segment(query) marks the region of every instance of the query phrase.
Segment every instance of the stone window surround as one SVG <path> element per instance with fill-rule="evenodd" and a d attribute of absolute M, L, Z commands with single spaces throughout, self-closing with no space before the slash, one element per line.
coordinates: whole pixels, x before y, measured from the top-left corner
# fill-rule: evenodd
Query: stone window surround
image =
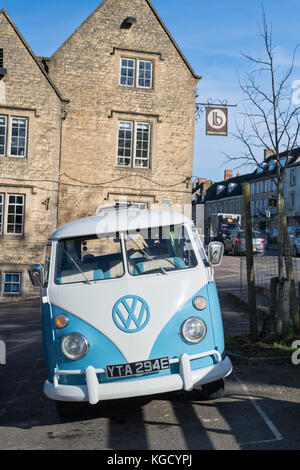
<path fill-rule="evenodd" d="M 16 111 L 12 108 L 8 108 L 13 110 L 12 112 L 6 113 L 0 110 L 0 116 L 6 117 L 6 135 L 5 150 L 4 154 L 0 154 L 0 158 L 19 159 L 17 160 L 28 159 L 29 135 L 29 129 L 30 119 L 27 113 L 25 116 L 23 112 Z M 12 123 L 13 118 L 21 118 L 26 119 L 26 124 L 25 145 L 25 155 L 11 155 L 11 151 Z M 4 107 L 0 105 L 0 108 L 7 108 L 9 107 Z M 34 112 L 36 110 L 31 110 Z"/>
<path fill-rule="evenodd" d="M 155 91 L 155 84 L 159 75 L 159 71 L 158 62 L 163 61 L 160 53 L 148 51 L 143 51 L 128 49 L 119 48 L 115 48 L 111 54 L 111 55 L 116 57 L 116 61 L 115 68 L 117 79 L 117 83 L 120 89 L 127 90 L 137 90 L 141 92 L 152 93 Z M 138 61 L 152 62 L 152 85 L 150 88 L 137 86 L 135 80 L 135 86 L 120 85 L 121 61 L 122 58 L 135 60 L 136 66 Z"/>

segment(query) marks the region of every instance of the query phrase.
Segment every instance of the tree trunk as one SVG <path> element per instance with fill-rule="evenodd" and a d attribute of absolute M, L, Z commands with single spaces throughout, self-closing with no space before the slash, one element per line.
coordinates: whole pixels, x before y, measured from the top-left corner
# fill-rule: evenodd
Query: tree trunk
<path fill-rule="evenodd" d="M 276 319 L 276 334 L 282 337 L 283 327 L 283 282 L 284 276 L 283 253 L 283 228 L 282 221 L 284 216 L 283 195 L 281 186 L 282 184 L 278 178 L 277 189 L 277 219 L 278 235 L 277 239 L 278 261 L 278 309 Z"/>
<path fill-rule="evenodd" d="M 252 234 L 251 214 L 250 205 L 250 186 L 248 182 L 243 185 L 244 206 L 245 226 L 246 257 L 247 267 L 248 296 L 249 313 L 250 321 L 250 331 L 252 340 L 255 341 L 257 340 L 258 329 L 257 324 L 257 308 L 256 301 L 255 278 L 253 257 Z"/>

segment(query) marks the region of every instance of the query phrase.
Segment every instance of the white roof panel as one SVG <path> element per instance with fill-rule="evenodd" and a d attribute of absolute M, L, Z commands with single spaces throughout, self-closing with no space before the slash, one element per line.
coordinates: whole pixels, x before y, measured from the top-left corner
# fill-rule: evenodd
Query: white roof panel
<path fill-rule="evenodd" d="M 115 233 L 151 227 L 174 225 L 193 222 L 189 218 L 182 214 L 177 212 L 172 212 L 161 210 L 140 210 L 136 209 L 116 210 L 111 210 L 105 211 L 103 208 L 98 215 L 74 221 L 61 227 L 50 236 L 50 240 L 55 240 L 72 238 L 77 237 L 83 237 L 98 234 L 99 236 L 107 234 L 115 234 Z"/>

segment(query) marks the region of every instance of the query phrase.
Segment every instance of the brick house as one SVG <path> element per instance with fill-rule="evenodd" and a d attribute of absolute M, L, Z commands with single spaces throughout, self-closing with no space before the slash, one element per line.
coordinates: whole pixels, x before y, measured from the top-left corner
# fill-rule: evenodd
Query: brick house
<path fill-rule="evenodd" d="M 199 79 L 186 59 L 149 0 L 105 0 L 77 29 L 50 58 L 35 56 L 4 10 L 0 14 L 0 48 L 3 52 L 3 65 L 8 72 L 0 81 L 0 137 L 5 134 L 5 149 L 2 154 L 0 141 L 0 216 L 1 226 L 0 245 L 1 299 L 14 295 L 32 295 L 26 273 L 27 265 L 33 261 L 42 262 L 44 244 L 48 236 L 56 227 L 75 219 L 95 214 L 99 206 L 117 204 L 127 201 L 150 207 L 170 206 L 183 211 L 185 206 L 191 204 L 191 184 L 193 164 L 196 87 Z"/>

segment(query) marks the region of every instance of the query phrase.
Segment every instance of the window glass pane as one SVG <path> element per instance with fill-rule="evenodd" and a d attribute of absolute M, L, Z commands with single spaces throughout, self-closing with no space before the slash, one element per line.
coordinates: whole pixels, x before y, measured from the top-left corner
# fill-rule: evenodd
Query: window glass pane
<path fill-rule="evenodd" d="M 7 126 L 7 117 L 5 116 L 0 116 L 0 155 L 5 155 L 6 148 L 6 144 Z"/>
<path fill-rule="evenodd" d="M 117 161 L 117 165 L 127 166 L 131 165 L 132 151 L 132 132 L 133 124 L 132 122 L 120 121 L 119 124 L 118 150 Z"/>
<path fill-rule="evenodd" d="M 130 86 L 134 86 L 135 66 L 135 61 L 130 59 L 121 59 L 120 79 L 120 83 L 121 85 Z"/>
<path fill-rule="evenodd" d="M 24 206 L 25 200 L 23 195 L 8 195 L 7 220 L 7 233 L 12 234 L 23 234 L 24 216 Z"/>
<path fill-rule="evenodd" d="M 47 285 L 48 283 L 49 278 L 49 274 L 51 255 L 52 245 L 47 245 L 46 248 L 45 260 L 44 265 L 44 284 Z"/>
<path fill-rule="evenodd" d="M 197 266 L 197 260 L 186 229 L 182 224 L 174 227 L 159 227 L 141 230 L 138 234 L 136 233 L 128 234 L 126 238 L 126 248 L 130 274 L 137 276 L 147 274 L 191 268 Z"/>
<path fill-rule="evenodd" d="M 136 137 L 135 160 L 134 165 L 137 167 L 141 167 L 145 168 L 149 167 L 150 142 L 150 124 L 146 123 L 136 123 Z"/>
<path fill-rule="evenodd" d="M 3 286 L 4 293 L 11 294 L 16 294 L 20 293 L 21 275 L 18 273 L 4 273 L 4 288 Z"/>
<path fill-rule="evenodd" d="M 121 277 L 124 273 L 123 257 L 122 256 L 120 239 L 117 237 L 105 237 L 99 238 L 97 236 L 85 238 L 64 240 L 60 242 L 58 246 L 57 257 L 57 263 L 56 282 L 60 284 L 77 283 L 99 281 Z"/>
<path fill-rule="evenodd" d="M 19 117 L 11 117 L 11 136 L 10 151 L 10 155 L 15 156 L 25 157 L 26 155 L 27 125 L 28 119 Z"/>
<path fill-rule="evenodd" d="M 0 236 L 3 232 L 3 218 L 4 202 L 4 195 L 2 194 L 0 194 Z"/>
<path fill-rule="evenodd" d="M 152 62 L 148 61 L 139 61 L 138 64 L 139 64 L 138 79 L 138 85 L 139 87 L 150 88 L 152 87 Z"/>

